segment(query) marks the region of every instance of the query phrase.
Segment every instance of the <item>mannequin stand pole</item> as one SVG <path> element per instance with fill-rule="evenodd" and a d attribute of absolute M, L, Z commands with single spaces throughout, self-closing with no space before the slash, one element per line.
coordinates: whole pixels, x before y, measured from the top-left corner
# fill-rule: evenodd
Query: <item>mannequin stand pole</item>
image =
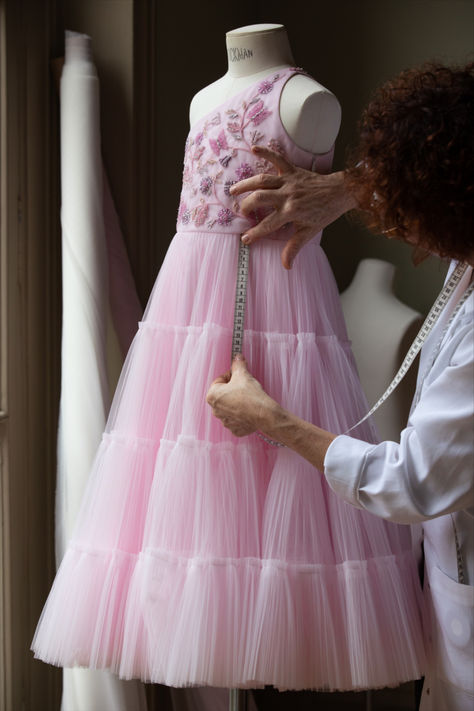
<path fill-rule="evenodd" d="M 229 689 L 229 711 L 247 711 L 247 693 L 245 689 Z"/>

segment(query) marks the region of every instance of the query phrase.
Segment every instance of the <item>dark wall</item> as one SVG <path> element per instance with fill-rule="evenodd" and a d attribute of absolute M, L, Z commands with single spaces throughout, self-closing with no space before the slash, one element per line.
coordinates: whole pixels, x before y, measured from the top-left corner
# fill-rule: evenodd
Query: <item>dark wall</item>
<path fill-rule="evenodd" d="M 156 101 L 156 139 L 154 157 L 158 169 L 156 175 L 157 208 L 159 215 L 156 220 L 157 231 L 156 236 L 160 246 L 156 256 L 161 257 L 175 231 L 176 216 L 180 193 L 184 144 L 189 128 L 188 110 L 190 102 L 195 93 L 225 73 L 227 69 L 227 60 L 225 42 L 225 33 L 232 28 L 262 22 L 257 2 L 247 1 L 231 4 L 219 3 L 185 3 L 184 7 L 177 3 L 175 7 L 161 5 L 156 18 L 156 55 L 155 59 L 157 96 Z"/>

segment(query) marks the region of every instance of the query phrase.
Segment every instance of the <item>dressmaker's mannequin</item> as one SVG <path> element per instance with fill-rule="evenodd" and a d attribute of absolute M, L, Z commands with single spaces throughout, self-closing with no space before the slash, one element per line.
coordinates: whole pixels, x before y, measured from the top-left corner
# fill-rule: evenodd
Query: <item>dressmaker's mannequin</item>
<path fill-rule="evenodd" d="M 399 301 L 392 292 L 392 287 L 395 268 L 392 264 L 378 259 L 365 259 L 360 262 L 353 280 L 341 296 L 341 300 L 348 331 L 362 384 L 370 406 L 374 404 L 386 389 L 396 373 L 422 322 L 422 315 Z M 410 405 L 413 396 L 416 377 L 416 365 L 414 364 L 408 373 L 384 405 L 375 413 L 374 417 L 381 440 L 398 441 L 400 433 L 406 424 Z"/>
<path fill-rule="evenodd" d="M 219 79 L 196 94 L 191 103 L 190 110 L 190 119 L 191 125 L 214 108 L 252 84 L 276 71 L 294 66 L 294 62 L 286 31 L 282 25 L 274 24 L 259 24 L 232 30 L 226 34 L 226 41 L 229 64 L 228 72 Z M 335 96 L 312 78 L 300 74 L 292 77 L 288 80 L 282 92 L 280 104 L 280 114 L 283 125 L 293 140 L 299 147 L 316 154 L 325 154 L 332 148 L 340 126 L 341 110 L 339 103 Z"/>

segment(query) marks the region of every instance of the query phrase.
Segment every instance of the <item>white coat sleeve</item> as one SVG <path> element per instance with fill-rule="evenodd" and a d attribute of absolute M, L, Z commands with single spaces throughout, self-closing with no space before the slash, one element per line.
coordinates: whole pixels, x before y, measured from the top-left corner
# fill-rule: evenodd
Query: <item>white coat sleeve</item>
<path fill-rule="evenodd" d="M 346 501 L 387 520 L 408 524 L 430 519 L 440 515 L 468 508 L 473 505 L 474 441 L 474 345 L 472 329 L 468 329 L 457 345 L 446 367 L 423 389 L 421 398 L 411 414 L 406 428 L 402 431 L 399 443 L 387 441 L 374 445 L 343 435 L 339 436 L 331 443 L 325 458 L 325 476 L 332 489 Z"/>

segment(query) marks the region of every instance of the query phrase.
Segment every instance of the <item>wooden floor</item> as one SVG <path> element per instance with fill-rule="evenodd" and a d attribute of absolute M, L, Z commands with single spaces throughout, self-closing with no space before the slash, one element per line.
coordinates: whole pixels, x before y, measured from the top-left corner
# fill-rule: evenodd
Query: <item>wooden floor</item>
<path fill-rule="evenodd" d="M 272 689 L 268 689 L 253 692 L 254 697 L 259 711 L 375 711 L 416 711 L 414 683 L 408 683 L 394 689 L 385 689 L 370 692 L 369 698 L 365 692 L 331 693 L 299 692 L 278 692 Z"/>
<path fill-rule="evenodd" d="M 278 692 L 271 688 L 246 693 L 252 694 L 259 711 L 416 711 L 417 707 L 415 700 L 415 686 L 412 682 L 393 689 L 385 689 L 373 692 L 369 695 L 364 692 L 358 693 L 351 692 L 345 693 L 285 692 Z M 194 711 L 203 706 L 195 704 L 187 689 L 175 689 L 171 698 L 170 688 L 160 685 L 146 685 L 148 711 Z M 223 711 L 222 698 L 219 698 L 219 710 Z M 205 711 L 216 711 L 211 707 Z"/>

